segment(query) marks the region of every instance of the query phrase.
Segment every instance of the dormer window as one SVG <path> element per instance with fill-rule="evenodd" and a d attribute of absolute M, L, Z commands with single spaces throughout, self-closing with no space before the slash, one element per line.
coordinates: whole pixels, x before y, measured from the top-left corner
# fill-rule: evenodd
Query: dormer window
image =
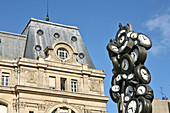
<path fill-rule="evenodd" d="M 68 54 L 67 50 L 63 48 L 59 48 L 57 51 L 57 54 L 60 59 L 65 60 L 67 57 L 68 59 Z"/>
<path fill-rule="evenodd" d="M 43 36 L 43 32 L 40 28 L 37 32 L 37 34 L 41 36 L 42 34 Z"/>

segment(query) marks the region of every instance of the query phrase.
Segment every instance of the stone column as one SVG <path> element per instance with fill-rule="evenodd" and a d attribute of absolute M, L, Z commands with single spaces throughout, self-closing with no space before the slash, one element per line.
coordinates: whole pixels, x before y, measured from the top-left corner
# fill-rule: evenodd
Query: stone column
<path fill-rule="evenodd" d="M 60 108 L 57 108 L 57 109 L 56 113 L 60 113 Z"/>
<path fill-rule="evenodd" d="M 71 109 L 68 109 L 68 113 L 71 113 Z"/>
<path fill-rule="evenodd" d="M 19 113 L 26 113 L 25 107 L 25 103 L 23 102 L 19 102 L 19 107 L 18 105 L 19 109 Z"/>
<path fill-rule="evenodd" d="M 71 91 L 71 78 L 67 78 L 67 82 L 66 84 L 67 86 L 66 85 L 67 90 L 65 91 Z"/>
<path fill-rule="evenodd" d="M 56 85 L 55 85 L 57 90 L 60 90 L 60 79 L 57 75 L 56 78 Z"/>
<path fill-rule="evenodd" d="M 45 76 L 44 72 L 44 69 L 43 68 L 39 68 L 38 71 L 38 75 L 37 86 L 41 87 L 45 87 L 45 83 L 44 78 L 45 80 L 44 74 Z"/>
<path fill-rule="evenodd" d="M 88 75 L 83 75 L 83 91 L 81 92 L 88 93 L 89 93 L 88 80 Z"/>

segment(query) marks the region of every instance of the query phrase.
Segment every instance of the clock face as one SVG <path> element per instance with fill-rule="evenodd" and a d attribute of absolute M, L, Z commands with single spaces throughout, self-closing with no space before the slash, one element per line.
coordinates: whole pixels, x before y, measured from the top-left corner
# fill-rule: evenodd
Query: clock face
<path fill-rule="evenodd" d="M 125 96 L 124 99 L 125 102 L 127 102 L 131 99 L 130 98 L 129 96 Z"/>
<path fill-rule="evenodd" d="M 118 50 L 117 46 L 113 45 L 111 45 L 112 50 L 118 52 Z"/>
<path fill-rule="evenodd" d="M 137 102 L 138 101 L 132 100 L 128 103 L 127 108 L 127 113 L 137 113 L 138 106 Z"/>
<path fill-rule="evenodd" d="M 119 31 L 117 35 L 117 37 L 120 37 L 121 34 L 127 32 L 125 31 L 127 30 L 123 29 Z"/>
<path fill-rule="evenodd" d="M 145 69 L 141 69 L 141 75 L 144 80 L 148 81 L 149 80 L 149 76 L 147 71 Z"/>
<path fill-rule="evenodd" d="M 143 106 L 143 105 L 142 101 L 139 101 L 139 113 L 141 113 Z"/>
<path fill-rule="evenodd" d="M 121 65 L 123 70 L 128 70 L 129 66 L 129 63 L 127 59 L 125 59 L 122 61 L 122 65 Z"/>
<path fill-rule="evenodd" d="M 130 96 L 128 97 L 133 97 L 134 93 L 134 88 L 130 85 L 126 87 L 125 91 L 125 95 Z"/>
<path fill-rule="evenodd" d="M 149 106 L 150 107 L 149 105 L 148 107 L 149 102 L 148 104 L 148 100 L 146 100 L 143 96 L 139 96 L 141 97 L 138 97 L 139 108 L 139 112 L 137 113 L 151 113 L 150 110 Z"/>
<path fill-rule="evenodd" d="M 134 73 L 132 73 L 128 75 L 128 80 L 132 79 L 132 77 L 133 79 L 135 75 L 134 74 Z"/>
<path fill-rule="evenodd" d="M 141 33 L 139 33 L 138 38 L 140 45 L 141 45 L 147 49 L 150 49 L 152 45 L 152 43 L 150 39 L 150 38 L 145 35 Z"/>
<path fill-rule="evenodd" d="M 131 52 L 131 56 L 134 62 L 136 62 L 139 56 L 139 52 L 137 48 L 135 49 Z"/>
<path fill-rule="evenodd" d="M 113 92 L 112 89 L 111 87 L 109 91 L 111 99 L 116 103 L 118 103 L 118 102 L 120 98 L 120 94 L 118 93 Z"/>
<path fill-rule="evenodd" d="M 121 79 L 121 74 L 118 74 L 116 78 L 116 81 L 121 81 L 122 77 Z"/>
<path fill-rule="evenodd" d="M 124 43 L 125 42 L 127 37 L 125 32 L 123 33 L 118 37 L 117 42 L 118 47 L 121 47 Z"/>
<path fill-rule="evenodd" d="M 129 75 L 127 74 L 130 74 L 134 69 L 134 64 L 133 60 L 129 54 L 124 54 L 122 57 L 121 55 L 120 62 L 121 73 Z"/>
<path fill-rule="evenodd" d="M 109 56 L 116 56 L 117 55 L 119 50 L 118 50 L 117 46 L 118 45 L 112 42 L 111 42 L 107 45 L 107 49 L 109 53 Z"/>
<path fill-rule="evenodd" d="M 128 43 L 128 41 L 125 41 L 123 45 L 120 47 L 120 51 L 123 51 L 126 47 Z"/>
<path fill-rule="evenodd" d="M 147 36 L 143 34 L 139 34 L 138 38 L 140 42 L 141 41 L 143 44 L 147 45 L 150 45 L 151 44 L 150 40 Z"/>
<path fill-rule="evenodd" d="M 113 93 L 114 92 L 118 92 L 120 89 L 121 88 L 117 85 L 113 85 L 112 88 Z"/>
<path fill-rule="evenodd" d="M 145 94 L 146 92 L 146 87 L 142 85 L 137 88 L 137 93 L 141 95 Z"/>
<path fill-rule="evenodd" d="M 131 36 L 129 36 L 133 39 L 137 39 L 138 35 L 136 32 L 131 33 Z"/>
<path fill-rule="evenodd" d="M 127 75 L 126 74 L 122 74 L 122 78 L 125 79 L 127 79 Z"/>
<path fill-rule="evenodd" d="M 123 34 L 120 38 L 120 43 L 123 43 L 125 39 L 125 36 Z"/>
<path fill-rule="evenodd" d="M 140 83 L 149 84 L 151 80 L 151 76 L 149 71 L 144 65 L 140 64 L 141 65 L 136 66 L 135 70 L 135 74 L 137 79 Z"/>
<path fill-rule="evenodd" d="M 132 32 L 128 32 L 127 35 L 127 37 L 131 37 Z"/>

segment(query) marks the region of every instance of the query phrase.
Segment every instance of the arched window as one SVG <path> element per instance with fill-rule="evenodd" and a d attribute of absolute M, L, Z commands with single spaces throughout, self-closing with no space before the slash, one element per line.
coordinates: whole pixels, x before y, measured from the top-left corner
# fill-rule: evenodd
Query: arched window
<path fill-rule="evenodd" d="M 7 113 L 7 106 L 0 104 L 0 113 Z"/>
<path fill-rule="evenodd" d="M 72 110 L 67 108 L 61 107 L 62 108 L 58 108 L 52 111 L 52 113 L 76 113 Z"/>

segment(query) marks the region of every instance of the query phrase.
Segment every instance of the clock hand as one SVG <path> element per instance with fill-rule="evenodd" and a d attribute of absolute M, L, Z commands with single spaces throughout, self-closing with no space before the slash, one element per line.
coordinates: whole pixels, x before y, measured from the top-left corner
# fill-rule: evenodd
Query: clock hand
<path fill-rule="evenodd" d="M 143 93 L 142 89 L 138 89 L 142 92 Z"/>

